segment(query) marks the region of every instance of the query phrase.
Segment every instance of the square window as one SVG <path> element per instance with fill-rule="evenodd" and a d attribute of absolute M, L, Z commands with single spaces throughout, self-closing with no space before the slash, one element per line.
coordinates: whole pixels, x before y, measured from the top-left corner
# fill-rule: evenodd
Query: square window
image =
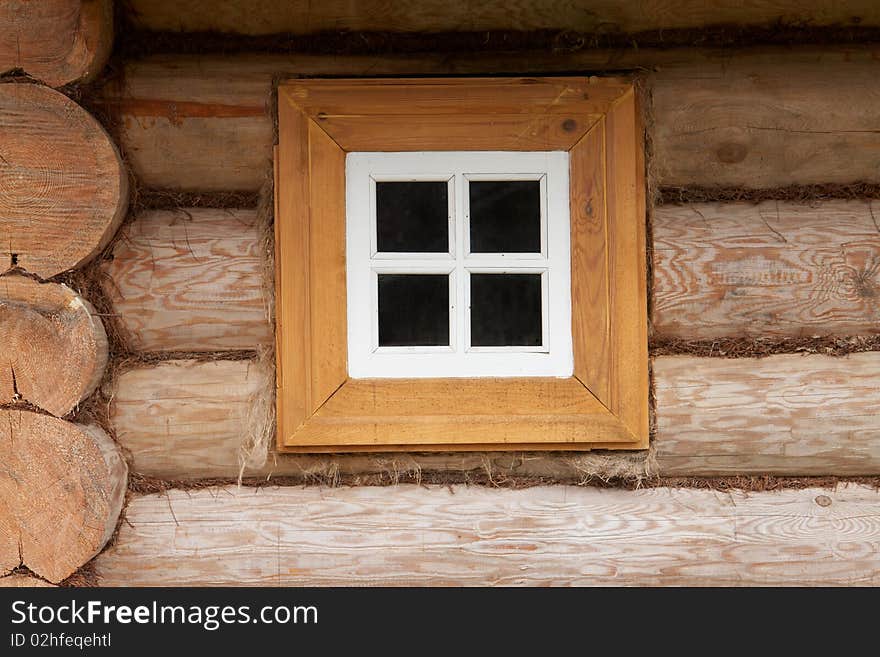
<path fill-rule="evenodd" d="M 563 152 L 353 152 L 346 155 L 346 262 L 348 325 L 348 375 L 354 379 L 572 376 L 573 368 L 570 291 L 569 156 Z M 400 233 L 413 233 L 390 250 L 383 247 L 382 228 L 400 216 Z M 477 230 L 496 251 L 484 253 L 469 249 L 467 235 L 473 229 L 474 209 L 479 226 Z M 421 239 L 433 230 L 422 225 L 425 216 L 432 216 L 432 225 L 444 227 L 442 239 Z M 512 240 L 505 239 L 508 228 L 506 216 L 519 226 Z M 378 232 L 378 250 L 369 246 Z"/>
<path fill-rule="evenodd" d="M 378 347 L 401 346 L 449 346 L 449 279 L 448 275 L 426 274 L 377 274 L 378 324 Z"/>
<path fill-rule="evenodd" d="M 471 253 L 542 253 L 542 215 L 541 182 L 537 180 L 470 180 L 468 184 L 469 208 L 469 241 Z"/>
<path fill-rule="evenodd" d="M 514 274 L 470 273 L 470 343 L 472 347 L 539 347 L 543 345 L 542 274 L 520 273 Z"/>

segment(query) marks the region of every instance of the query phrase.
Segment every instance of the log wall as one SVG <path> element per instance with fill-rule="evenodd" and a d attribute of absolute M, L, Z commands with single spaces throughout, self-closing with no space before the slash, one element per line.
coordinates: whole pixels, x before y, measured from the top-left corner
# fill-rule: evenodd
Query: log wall
<path fill-rule="evenodd" d="M 880 200 L 880 115 L 876 113 L 880 49 L 873 43 L 821 47 L 722 49 L 681 48 L 331 57 L 314 55 L 151 56 L 128 60 L 90 101 L 106 113 L 120 149 L 142 189 L 196 192 L 256 192 L 271 179 L 275 82 L 284 77 L 491 74 L 638 74 L 643 84 L 652 187 L 685 190 L 726 187 L 728 198 L 760 191 L 764 202 L 666 204 L 652 208 L 652 325 L 656 341 L 859 336 L 871 341 L 880 333 Z M 170 479 L 231 478 L 242 472 L 241 445 L 259 430 L 260 403 L 271 399 L 274 372 L 261 355 L 272 350 L 268 218 L 253 208 L 138 210 L 103 254 L 124 216 L 128 190 L 120 156 L 98 124 L 70 98 L 48 88 L 95 78 L 109 52 L 111 3 L 100 0 L 54 0 L 30 20 L 31 3 L 0 2 L 0 73 L 22 68 L 38 84 L 0 85 L 0 120 L 9 137 L 0 160 L 0 255 L 0 332 L 17 353 L 0 359 L 5 433 L 0 434 L 16 486 L 0 485 L 0 586 L 32 581 L 4 575 L 25 562 L 42 580 L 60 582 L 103 546 L 115 526 L 127 474 L 117 446 L 101 429 L 67 421 L 103 372 L 107 349 L 96 311 L 72 291 L 68 309 L 92 337 L 83 381 L 58 401 L 31 383 L 71 375 L 72 359 L 49 357 L 44 368 L 22 354 L 39 343 L 59 345 L 59 311 L 46 311 L 46 300 L 11 293 L 14 270 L 47 280 L 102 256 L 96 272 L 124 342 L 114 350 L 135 356 L 105 384 L 110 423 L 136 474 Z M 878 492 L 863 486 L 753 493 L 663 488 L 633 491 L 558 486 L 526 489 L 312 488 L 225 489 L 134 496 L 116 545 L 99 557 L 96 568 L 106 584 L 527 584 L 726 585 L 877 584 Z M 878 475 L 880 466 L 880 351 L 846 356 L 782 354 L 760 360 L 661 355 L 653 359 L 656 430 L 651 455 L 497 454 L 274 455 L 247 463 L 245 474 L 325 481 L 376 473 L 388 480 L 435 470 L 586 482 L 590 476 Z M 770 21 L 802 21 L 815 25 L 880 25 L 875 2 L 849 0 L 830 7 L 754 1 L 748 9 L 688 0 L 643 3 L 638 11 L 605 0 L 553 6 L 526 0 L 458 9 L 442 3 L 334 2 L 305 10 L 306 3 L 215 3 L 130 0 L 136 26 L 149 30 L 227 30 L 253 35 L 284 31 L 302 35 L 327 30 L 457 31 L 559 29 L 616 34 L 735 23 L 766 27 Z M 79 492 L 60 501 L 45 479 L 77 483 Z M 810 203 L 792 200 L 791 186 L 814 186 Z M 21 401 L 37 404 L 56 417 L 26 410 Z"/>
<path fill-rule="evenodd" d="M 271 87 L 276 78 L 297 75 L 376 75 L 588 71 L 605 72 L 647 68 L 653 183 L 666 187 L 738 186 L 761 189 L 781 186 L 878 182 L 880 122 L 872 108 L 879 53 L 872 45 L 842 48 L 756 49 L 737 52 L 673 50 L 456 57 L 184 56 L 157 56 L 127 63 L 124 83 L 107 85 L 102 102 L 121 119 L 121 138 L 138 177 L 152 187 L 218 191 L 257 190 L 265 181 L 273 140 Z M 790 338 L 836 335 L 874 336 L 880 332 L 880 234 L 877 201 L 832 199 L 812 202 L 780 201 L 665 205 L 653 208 L 653 339 Z M 655 358 L 657 472 L 665 475 L 772 474 L 869 474 L 878 473 L 878 416 L 868 412 L 846 422 L 829 421 L 819 409 L 832 407 L 836 418 L 862 408 L 876 375 L 876 354 L 840 360 L 822 356 L 788 356 L 730 364 L 711 358 Z M 272 335 L 263 311 L 268 304 L 254 281 L 260 262 L 260 238 L 249 210 L 183 210 L 147 213 L 135 219 L 105 270 L 111 298 L 137 349 L 169 352 L 270 347 Z M 119 435 L 143 473 L 178 478 L 236 475 L 245 401 L 254 394 L 254 364 L 173 362 L 129 373 L 116 381 L 119 403 L 113 411 Z M 171 370 L 180 370 L 191 389 L 184 409 L 166 401 L 163 386 Z M 277 456 L 253 474 L 301 475 L 308 460 Z M 204 432 L 191 418 L 211 413 L 220 394 L 231 414 Z M 742 402 L 752 408 L 754 424 L 730 424 L 727 419 Z M 350 457 L 343 468 L 371 470 L 373 459 Z M 443 469 L 450 461 L 418 456 L 417 466 Z M 778 392 L 809 385 L 810 393 L 795 400 Z M 570 477 L 573 469 L 557 459 L 550 475 Z M 158 403 L 166 425 L 160 427 L 146 415 Z M 775 418 L 771 426 L 757 421 L 761 414 Z M 538 470 L 548 471 L 542 455 Z"/>
<path fill-rule="evenodd" d="M 123 77 L 106 88 L 105 103 L 116 108 L 122 124 L 120 136 L 135 172 L 150 187 L 207 190 L 256 190 L 264 182 L 273 142 L 271 95 L 272 80 L 280 76 L 339 75 L 517 74 L 583 71 L 597 73 L 657 68 L 651 75 L 655 182 L 661 186 L 726 185 L 766 188 L 797 184 L 880 182 L 880 117 L 872 110 L 878 93 L 874 84 L 880 50 L 873 46 L 819 50 L 761 49 L 743 52 L 676 50 L 614 52 L 595 51 L 553 56 L 544 53 L 503 55 L 380 57 L 257 56 L 225 57 L 153 57 L 128 63 Z"/>

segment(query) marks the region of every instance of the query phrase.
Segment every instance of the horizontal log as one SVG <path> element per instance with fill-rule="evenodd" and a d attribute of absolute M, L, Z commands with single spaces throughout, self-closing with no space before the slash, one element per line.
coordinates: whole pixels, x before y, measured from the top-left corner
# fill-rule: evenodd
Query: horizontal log
<path fill-rule="evenodd" d="M 759 359 L 727 359 L 678 356 L 654 359 L 657 433 L 654 442 L 658 470 L 661 475 L 789 474 L 796 475 L 874 475 L 880 473 L 880 353 L 860 353 L 841 358 L 813 355 L 782 355 Z"/>
<path fill-rule="evenodd" d="M 258 411 L 257 397 L 270 395 L 274 385 L 273 373 L 259 362 L 251 360 L 224 360 L 201 362 L 189 360 L 165 362 L 122 372 L 116 378 L 109 413 L 120 444 L 132 452 L 133 472 L 170 477 L 175 470 L 185 478 L 217 476 L 238 476 L 240 448 L 250 428 L 254 410 Z M 169 461 L 178 468 L 168 468 Z"/>
<path fill-rule="evenodd" d="M 795 203 L 767 202 L 755 205 L 750 203 L 667 205 L 653 211 L 654 305 L 653 327 L 657 336 L 689 339 L 746 336 L 846 335 L 880 333 L 880 203 L 869 201 L 830 201 L 811 206 Z"/>
<path fill-rule="evenodd" d="M 113 0 L 42 0 L 35 2 L 28 0 L 4 0 L 0 5 L 0 73 L 21 68 L 25 73 L 55 88 L 78 80 L 89 81 L 100 73 L 109 56 L 113 40 Z"/>
<path fill-rule="evenodd" d="M 762 189 L 791 184 L 880 181 L 880 118 L 873 110 L 876 93 L 873 83 L 880 69 L 880 50 L 870 45 L 855 48 L 810 49 L 764 49 L 741 51 L 670 50 L 584 51 L 569 54 L 541 53 L 472 54 L 439 58 L 434 56 L 250 56 L 228 57 L 162 56 L 127 62 L 124 76 L 105 87 L 103 101 L 119 118 L 121 139 L 131 164 L 141 181 L 149 187 L 206 190 L 255 190 L 264 182 L 271 159 L 273 138 L 271 92 L 274 78 L 315 75 L 349 76 L 483 74 L 514 75 L 577 71 L 601 73 L 652 67 L 660 69 L 650 76 L 654 101 L 652 123 L 655 181 L 661 185 L 738 185 Z"/>
<path fill-rule="evenodd" d="M 264 273 L 267 245 L 254 210 L 222 210 L 183 208 L 175 211 L 147 211 L 124 227 L 122 237 L 116 242 L 111 259 L 102 264 L 104 288 L 130 340 L 129 348 L 140 351 L 199 351 L 253 349 L 271 344 L 274 333 L 269 318 L 269 302 Z"/>
<path fill-rule="evenodd" d="M 874 110 L 880 94 L 875 83 L 880 69 L 879 51 L 872 47 L 850 52 L 794 50 L 771 61 L 760 53 L 736 55 L 713 63 L 699 63 L 664 69 L 657 74 L 653 88 L 654 115 L 653 166 L 657 181 L 663 186 L 709 185 L 772 188 L 795 184 L 880 182 L 880 115 Z"/>
<path fill-rule="evenodd" d="M 394 487 L 216 488 L 132 498 L 116 543 L 96 559 L 96 570 L 104 586 L 203 586 L 236 585 L 284 586 L 419 585 L 613 585 L 617 586 L 880 585 L 880 555 L 875 546 L 880 527 L 880 492 L 870 487 L 850 485 L 833 490 L 811 489 L 752 493 L 668 488 L 629 490 L 555 486 L 519 490 L 458 486 L 449 489 L 403 485 Z"/>
<path fill-rule="evenodd" d="M 841 358 L 790 355 L 756 359 L 725 360 L 713 358 L 661 357 L 654 360 L 657 430 L 654 440 L 658 473 L 670 476 L 700 476 L 754 474 L 801 475 L 863 475 L 880 473 L 880 393 L 875 381 L 880 380 L 880 354 L 868 353 Z M 270 374 L 252 361 L 172 361 L 131 370 L 118 377 L 111 407 L 112 417 L 119 440 L 131 452 L 135 472 L 164 478 L 235 477 L 239 472 L 239 448 L 254 418 L 248 415 L 256 397 L 272 383 Z M 431 455 L 271 455 L 266 465 L 245 470 L 248 475 L 294 476 L 302 478 L 379 473 L 417 475 L 422 471 L 474 471 L 491 476 L 494 472 L 527 477 L 575 478 L 599 472 L 629 476 L 644 474 L 645 465 L 636 461 L 639 455 L 585 455 L 452 453 Z"/>
<path fill-rule="evenodd" d="M 703 0 L 649 0 L 638 3 L 622 3 L 615 0 L 591 0 L 575 2 L 568 0 L 490 0 L 474 4 L 451 4 L 443 0 L 414 0 L 389 2 L 385 0 L 329 0 L 316 5 L 306 0 L 280 3 L 276 0 L 217 2 L 210 0 L 188 0 L 185 12 L 175 0 L 129 0 L 130 15 L 137 26 L 152 30 L 229 32 L 249 34 L 295 33 L 299 34 L 339 30 L 412 32 L 563 29 L 590 32 L 634 32 L 675 28 L 697 28 L 715 24 L 764 25 L 774 23 L 801 23 L 813 26 L 844 24 L 880 25 L 880 11 L 872 0 L 841 0 L 832 4 L 824 2 L 781 3 L 777 0 L 753 0 L 748 3 L 707 2 Z"/>
<path fill-rule="evenodd" d="M 241 467 L 240 446 L 259 418 L 258 402 L 269 399 L 274 383 L 271 372 L 257 361 L 169 361 L 158 364 L 148 364 L 123 372 L 116 378 L 110 410 L 117 438 L 130 454 L 133 472 L 168 479 L 191 479 L 207 477 L 238 477 Z M 366 454 L 324 455 L 271 453 L 265 464 L 254 458 L 243 472 L 247 476 L 290 476 L 306 481 L 318 479 L 328 481 L 337 477 L 380 474 L 392 480 L 402 476 L 418 478 L 422 471 L 442 471 L 473 472 L 483 476 L 545 477 L 574 480 L 590 476 L 644 476 L 643 454 L 639 453 L 614 455 L 531 453 L 450 452 L 431 454 Z"/>
<path fill-rule="evenodd" d="M 830 201 L 811 206 L 793 203 L 668 205 L 656 208 L 653 215 L 654 290 L 653 325 L 657 336 L 688 339 L 739 336 L 782 336 L 871 334 L 880 330 L 880 308 L 877 304 L 880 250 L 875 221 L 880 215 L 880 205 L 869 201 Z M 187 209 L 145 212 L 125 228 L 124 238 L 117 241 L 112 259 L 104 264 L 106 290 L 137 351 L 199 351 L 269 347 L 274 335 L 267 317 L 267 302 L 263 279 L 264 246 L 254 210 Z"/>

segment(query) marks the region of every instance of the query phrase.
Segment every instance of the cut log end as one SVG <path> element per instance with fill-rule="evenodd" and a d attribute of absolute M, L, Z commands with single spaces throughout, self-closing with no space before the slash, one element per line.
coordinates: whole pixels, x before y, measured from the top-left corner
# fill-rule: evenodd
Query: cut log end
<path fill-rule="evenodd" d="M 57 87 L 80 80 L 91 80 L 100 72 L 109 57 L 113 38 L 113 0 L 41 0 L 37 2 L 17 0 L 0 1 L 0 72 L 18 68 L 51 86 Z"/>
<path fill-rule="evenodd" d="M 27 575 L 18 574 L 15 574 L 0 578 L 0 588 L 28 588 L 55 587 L 55 585 L 44 580 Z"/>
<path fill-rule="evenodd" d="M 123 219 L 127 205 L 128 179 L 118 151 L 105 131 L 93 117 L 63 94 L 42 86 L 31 84 L 0 84 L 0 123 L 3 127 L 2 156 L 0 166 L 0 272 L 16 265 L 45 279 L 81 265 L 97 254 L 110 240 Z"/>
<path fill-rule="evenodd" d="M 96 427 L 85 427 L 28 411 L 0 410 L 0 460 L 9 476 L 0 477 L 0 564 L 0 574 L 6 573 L 23 564 L 42 578 L 57 583 L 69 576 L 99 552 L 113 534 L 126 495 L 127 467 L 116 444 L 104 431 Z"/>
<path fill-rule="evenodd" d="M 105 330 L 90 304 L 66 286 L 52 283 L 42 284 L 23 276 L 10 275 L 0 277 L 0 342 L 4 347 L 0 353 L 0 404 L 27 402 L 59 417 L 66 415 L 96 388 L 104 372 L 108 359 L 108 345 Z"/>

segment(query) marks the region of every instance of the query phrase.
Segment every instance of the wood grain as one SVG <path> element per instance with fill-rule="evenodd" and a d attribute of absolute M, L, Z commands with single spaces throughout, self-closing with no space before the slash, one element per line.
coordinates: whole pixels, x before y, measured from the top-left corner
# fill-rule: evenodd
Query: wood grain
<path fill-rule="evenodd" d="M 66 415 L 95 390 L 103 375 L 108 361 L 108 341 L 102 322 L 91 305 L 67 286 L 54 283 L 43 284 L 19 275 L 8 275 L 0 277 L 0 357 L 0 404 L 26 401 L 58 417 Z"/>
<path fill-rule="evenodd" d="M 812 205 L 776 202 L 753 204 L 698 204 L 657 207 L 653 214 L 654 293 L 653 326 L 658 335 L 685 339 L 736 336 L 780 336 L 868 334 L 880 331 L 880 203 L 869 201 L 830 201 Z"/>
<path fill-rule="evenodd" d="M 780 355 L 761 359 L 729 359 L 677 356 L 654 359 L 657 431 L 654 444 L 659 472 L 665 475 L 718 475 L 741 474 L 843 475 L 879 474 L 880 466 L 880 353 L 861 353 L 842 358 L 823 356 Z"/>
<path fill-rule="evenodd" d="M 616 102 L 605 118 L 606 177 L 607 259 L 609 290 L 609 322 L 610 362 L 608 378 L 610 385 L 609 408 L 643 447 L 647 448 L 649 437 L 649 385 L 647 339 L 646 235 L 644 140 L 643 126 L 635 92 L 631 90 Z"/>
<path fill-rule="evenodd" d="M 38 578 L 26 575 L 18 574 L 14 574 L 3 577 L 0 577 L 0 588 L 41 588 L 54 587 L 55 585 Z"/>
<path fill-rule="evenodd" d="M 0 462 L 4 463 L 0 476 L 0 562 L 0 575 L 22 564 L 50 582 L 57 583 L 69 576 L 101 550 L 115 530 L 127 488 L 127 466 L 117 445 L 104 431 L 94 426 L 80 426 L 37 413 L 8 409 L 0 411 Z"/>
<path fill-rule="evenodd" d="M 100 73 L 109 56 L 113 40 L 113 0 L 42 0 L 35 2 L 28 0 L 4 0 L 0 5 L 0 73 L 21 68 L 25 73 L 54 87 L 78 81 L 90 81 Z"/>
<path fill-rule="evenodd" d="M 131 455 L 133 472 L 173 479 L 193 479 L 203 477 L 237 477 L 240 471 L 240 446 L 250 430 L 252 410 L 257 397 L 270 394 L 272 384 L 271 371 L 254 361 L 169 361 L 159 364 L 146 364 L 119 374 L 112 389 L 111 418 L 118 440 Z M 518 453 L 487 453 L 485 446 L 460 443 L 434 446 L 441 454 L 393 454 L 313 456 L 306 454 L 269 454 L 268 462 L 255 467 L 251 463 L 244 471 L 246 475 L 293 476 L 307 480 L 316 473 L 338 473 L 359 474 L 403 470 L 473 470 L 484 472 L 487 467 L 526 476 L 580 477 L 577 455 L 560 459 L 546 453 L 523 455 L 522 450 L 562 449 L 567 446 L 549 443 L 517 445 Z M 525 389 L 500 380 L 487 393 L 507 398 L 511 407 L 523 398 Z M 369 381 L 351 389 L 349 405 L 362 407 L 361 413 L 376 412 L 371 407 Z M 463 396 L 471 404 L 450 409 L 469 422 L 467 413 L 481 409 L 481 395 Z M 409 394 L 407 404 L 421 404 L 420 412 L 433 406 L 435 412 L 442 400 L 428 395 L 422 398 Z M 551 409 L 567 396 L 552 395 L 529 400 Z M 413 451 L 413 446 L 387 445 L 384 452 Z M 581 405 L 584 398 L 569 393 L 568 398 Z M 639 447 L 630 443 L 613 445 L 617 449 Z M 437 385 L 456 386 L 461 383 L 446 381 Z M 324 451 L 339 452 L 339 448 L 332 445 Z M 591 445 L 576 445 L 577 450 L 587 449 Z M 346 451 L 357 451 L 357 446 L 347 446 Z M 325 407 L 328 414 L 333 412 L 333 405 Z M 322 451 L 312 445 L 310 451 Z M 463 451 L 479 452 L 472 455 Z"/>
<path fill-rule="evenodd" d="M 880 473 L 880 419 L 875 411 L 880 358 L 870 353 L 841 358 L 818 356 L 776 356 L 759 360 L 675 357 L 661 357 L 654 360 L 658 431 L 654 444 L 660 474 L 672 476 L 696 476 L 762 474 L 795 475 L 872 475 Z M 247 429 L 251 399 L 270 385 L 269 373 L 250 361 L 177 361 L 141 367 L 121 374 L 113 393 L 112 418 L 119 440 L 133 456 L 133 471 L 166 478 L 235 477 L 239 472 L 239 446 Z M 467 445 L 448 445 L 446 454 L 315 457 L 273 453 L 265 466 L 247 470 L 246 474 L 306 477 L 315 472 L 364 473 L 389 470 L 483 470 L 488 464 L 501 463 L 499 467 L 526 476 L 577 477 L 576 460 L 545 454 L 461 454 Z M 531 444 L 521 450 L 541 448 Z"/>
<path fill-rule="evenodd" d="M 620 586 L 878 585 L 880 564 L 875 538 L 880 530 L 880 493 L 870 487 L 851 485 L 832 490 L 812 489 L 751 493 L 669 488 L 630 490 L 554 486 L 517 490 L 461 486 L 437 488 L 403 485 L 394 487 L 220 488 L 134 497 L 116 543 L 98 558 L 95 566 L 104 586 L 139 585 L 211 586 L 228 585 L 295 586 L 324 585 L 521 586 L 607 585 Z"/>
<path fill-rule="evenodd" d="M 347 80 L 292 80 L 282 84 L 282 95 L 300 109 L 346 151 L 477 150 L 569 150 L 630 86 L 627 81 L 584 77 L 472 78 L 461 79 L 423 78 Z"/>
<path fill-rule="evenodd" d="M 98 253 L 108 242 L 122 221 L 128 202 L 128 177 L 113 142 L 95 119 L 63 94 L 35 84 L 1 84 L 0 89 L 0 133 L 4 134 L 0 148 L 0 272 L 16 265 L 42 277 L 47 278 L 82 264 Z"/>
<path fill-rule="evenodd" d="M 572 310 L 572 337 L 574 360 L 574 374 L 606 407 L 610 406 L 611 380 L 610 290 L 608 276 L 608 224 L 606 214 L 606 182 L 605 122 L 603 118 L 570 150 L 570 172 L 579 174 L 570 176 L 571 266 Z"/>
<path fill-rule="evenodd" d="M 149 211 L 142 213 L 124 227 L 121 238 L 116 242 L 111 259 L 102 263 L 104 289 L 130 341 L 129 348 L 140 351 L 199 351 L 253 349 L 270 345 L 273 339 L 264 271 L 265 244 L 255 211 L 181 208 L 173 211 Z"/>
<path fill-rule="evenodd" d="M 880 12 L 871 0 L 842 0 L 834 3 L 755 0 L 745 3 L 697 0 L 649 0 L 635 4 L 606 0 L 571 1 L 567 0 L 485 0 L 481 3 L 456 5 L 440 0 L 329 0 L 316 5 L 305 0 L 282 2 L 275 0 L 237 0 L 219 3 L 208 0 L 188 0 L 185 13 L 173 0 L 132 0 L 130 15 L 138 26 L 155 30 L 237 32 L 247 34 L 306 33 L 348 30 L 410 32 L 561 29 L 588 32 L 634 32 L 724 24 L 763 25 L 778 23 L 817 26 L 843 24 L 880 25 Z"/>
<path fill-rule="evenodd" d="M 632 86 L 615 79 L 559 78 L 459 79 L 413 79 L 327 80 L 290 82 L 279 86 L 278 186 L 276 197 L 276 261 L 280 267 L 276 279 L 278 352 L 277 437 L 279 451 L 377 449 L 409 445 L 423 449 L 448 449 L 450 445 L 522 448 L 543 444 L 549 448 L 623 444 L 647 448 L 647 359 L 644 328 L 628 328 L 629 323 L 645 322 L 643 173 L 636 150 L 642 147 Z M 545 116 L 567 134 L 564 142 L 552 142 L 552 148 L 573 146 L 593 125 L 575 120 L 579 106 L 603 103 L 609 118 L 608 178 L 605 183 L 613 188 L 612 220 L 602 227 L 613 227 L 614 262 L 620 271 L 611 294 L 619 296 L 618 311 L 604 328 L 621 354 L 614 384 L 628 390 L 611 411 L 578 379 L 523 379 L 497 383 L 486 379 L 460 380 L 451 385 L 429 380 L 370 381 L 365 405 L 359 392 L 367 388 L 347 378 L 344 306 L 345 290 L 344 212 L 344 152 L 348 150 L 398 150 L 403 147 L 397 135 L 424 135 L 429 141 L 415 141 L 419 148 L 470 150 L 484 148 L 524 148 L 536 118 L 532 113 L 518 114 L 512 124 L 497 114 L 522 94 L 527 105 L 554 109 Z M 473 114 L 450 114 L 450 105 L 441 103 L 436 115 L 429 101 L 445 92 Z M 421 115 L 400 115 L 388 109 L 407 102 L 410 88 Z M 591 158 L 572 159 L 572 178 L 581 179 L 580 165 Z M 465 415 L 457 409 L 472 406 L 479 399 L 480 410 Z M 350 133 L 339 127 L 341 119 L 355 119 Z M 554 408 L 548 411 L 543 400 L 549 390 Z M 486 90 L 503 91 L 502 101 Z M 418 129 L 408 130 L 410 120 L 418 123 Z"/>
<path fill-rule="evenodd" d="M 308 320 L 310 324 L 311 374 L 311 396 L 308 412 L 312 415 L 344 383 L 348 375 L 347 362 L 346 267 L 345 263 L 346 221 L 345 153 L 315 123 L 309 122 L 308 137 L 310 143 L 309 206 L 311 211 L 308 254 L 309 265 Z M 302 321 L 302 317 L 286 315 L 287 331 L 294 330 L 293 322 Z M 288 257 L 283 243 L 281 247 L 282 258 Z"/>
<path fill-rule="evenodd" d="M 238 476 L 240 448 L 250 429 L 250 414 L 255 407 L 255 396 L 271 394 L 273 384 L 271 371 L 252 360 L 219 361 L 207 362 L 185 361 L 170 361 L 122 372 L 115 380 L 110 408 L 110 417 L 120 444 L 132 453 L 134 471 L 143 473 L 170 472 L 169 462 L 185 479 L 216 475 L 221 471 L 227 476 Z"/>
<path fill-rule="evenodd" d="M 854 47 L 761 48 L 738 51 L 689 49 L 608 51 L 587 49 L 578 52 L 470 53 L 463 56 L 258 56 L 216 57 L 161 56 L 126 63 L 123 81 L 105 87 L 104 104 L 121 122 L 121 137 L 128 159 L 139 178 L 150 187 L 207 190 L 256 190 L 262 183 L 272 155 L 271 87 L 276 76 L 514 75 L 579 71 L 604 73 L 656 67 L 658 71 L 648 76 L 653 95 L 653 136 L 655 179 L 659 185 L 737 185 L 760 188 L 791 184 L 878 181 L 880 125 L 873 109 L 873 83 L 880 65 L 880 49 L 870 45 Z"/>
<path fill-rule="evenodd" d="M 795 50 L 773 62 L 760 54 L 745 53 L 715 62 L 665 68 L 656 74 L 653 87 L 655 168 L 659 183 L 666 186 L 694 185 L 772 188 L 795 184 L 850 183 L 861 181 L 880 182 L 880 117 L 874 109 L 880 97 L 875 83 L 880 67 L 876 49 L 865 49 L 844 53 Z"/>

